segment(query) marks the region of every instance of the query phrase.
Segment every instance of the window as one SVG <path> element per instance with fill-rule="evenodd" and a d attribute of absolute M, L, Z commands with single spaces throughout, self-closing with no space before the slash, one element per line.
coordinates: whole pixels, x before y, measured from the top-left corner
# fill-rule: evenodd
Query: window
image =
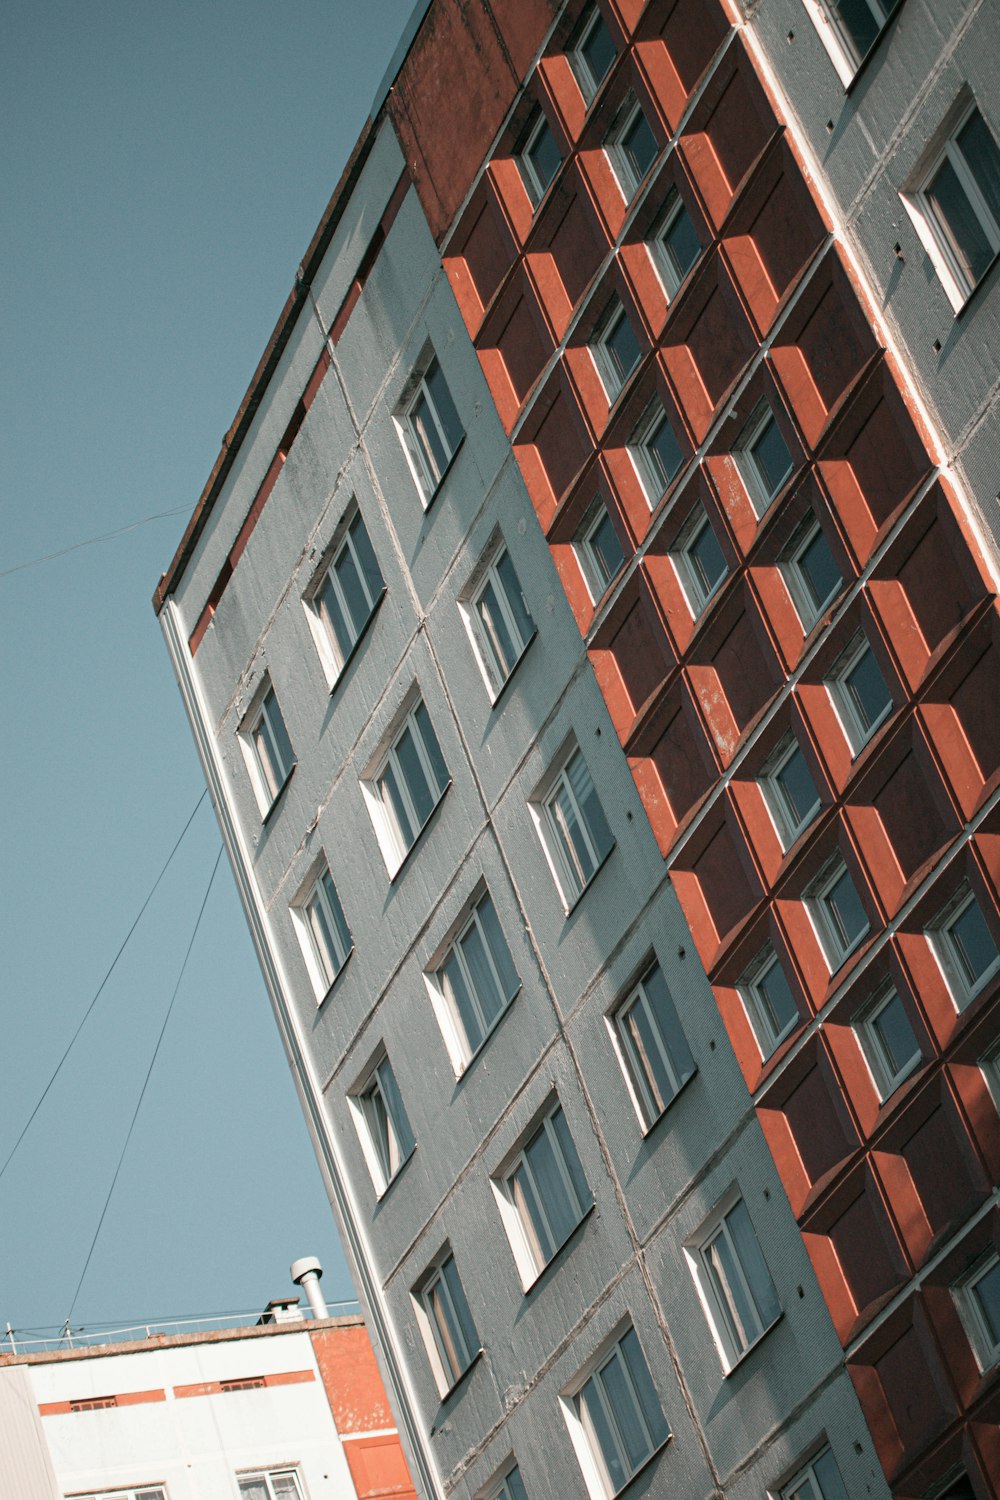
<path fill-rule="evenodd" d="M 251 780 L 261 814 L 266 817 L 295 767 L 295 758 L 280 709 L 272 687 L 268 684 L 258 705 L 244 723 L 241 736 Z"/>
<path fill-rule="evenodd" d="M 761 788 L 784 849 L 789 849 L 801 833 L 812 821 L 820 807 L 820 798 L 813 778 L 799 744 L 792 732 L 783 738 L 765 766 L 760 779 Z"/>
<path fill-rule="evenodd" d="M 520 1475 L 519 1468 L 515 1465 L 504 1477 L 498 1487 L 489 1491 L 486 1500 L 527 1500 L 527 1493 Z"/>
<path fill-rule="evenodd" d="M 907 1012 L 895 988 L 888 984 L 880 990 L 874 1000 L 865 1007 L 854 1023 L 855 1033 L 872 1075 L 881 1101 L 885 1101 L 922 1062 L 922 1054 Z"/>
<path fill-rule="evenodd" d="M 319 627 L 313 630 L 332 686 L 357 644 L 385 591 L 383 579 L 360 512 L 356 509 L 309 599 L 311 618 Z"/>
<path fill-rule="evenodd" d="M 727 575 L 728 567 L 714 530 L 703 507 L 699 504 L 678 538 L 671 554 L 691 613 L 696 618 L 701 614 Z"/>
<path fill-rule="evenodd" d="M 303 1500 L 296 1469 L 283 1469 L 236 1476 L 240 1495 L 247 1500 Z"/>
<path fill-rule="evenodd" d="M 605 1500 L 617 1494 L 669 1437 L 669 1430 L 636 1333 L 630 1326 L 603 1355 L 600 1362 L 571 1401 L 570 1410 L 584 1443 L 578 1447 L 592 1494 Z"/>
<path fill-rule="evenodd" d="M 383 1051 L 353 1097 L 356 1119 L 363 1127 L 361 1142 L 377 1192 L 383 1193 L 412 1154 L 415 1142 L 391 1065 Z"/>
<path fill-rule="evenodd" d="M 986 1370 L 1000 1361 L 1000 1255 L 992 1248 L 955 1287 L 955 1295 L 960 1312 L 981 1369 Z"/>
<path fill-rule="evenodd" d="M 411 385 L 397 414 L 397 421 L 412 470 L 425 506 L 430 503 L 464 435 L 455 407 L 436 358 L 431 357 L 430 361 Z"/>
<path fill-rule="evenodd" d="M 823 612 L 826 606 L 843 586 L 843 580 L 818 520 L 811 512 L 793 538 L 781 561 L 781 570 L 804 629 L 807 633 Z"/>
<path fill-rule="evenodd" d="M 640 361 L 641 351 L 630 321 L 620 301 L 616 296 L 602 318 L 590 347 L 609 402 L 613 403 Z"/>
<path fill-rule="evenodd" d="M 743 1200 L 738 1197 L 716 1213 L 699 1235 L 689 1256 L 692 1261 L 697 1283 L 727 1371 L 732 1369 L 744 1354 L 779 1317 L 781 1308 Z"/>
<path fill-rule="evenodd" d="M 472 590 L 462 604 L 463 612 L 478 660 L 492 698 L 495 700 L 535 633 L 535 628 L 508 552 L 501 546 L 477 575 Z"/>
<path fill-rule="evenodd" d="M 630 96 L 617 117 L 605 144 L 607 152 L 625 200 L 630 201 L 656 159 L 660 148 L 641 106 L 634 96 Z"/>
<path fill-rule="evenodd" d="M 434 986 L 444 1005 L 438 1008 L 447 1045 L 457 1072 L 462 1071 L 480 1047 L 518 991 L 520 984 L 490 896 L 484 894 L 449 945 L 445 958 L 432 974 Z"/>
<path fill-rule="evenodd" d="M 994 1043 L 979 1061 L 979 1066 L 982 1072 L 996 1109 L 1000 1114 L 1000 1043 Z"/>
<path fill-rule="evenodd" d="M 526 190 L 533 205 L 537 206 L 554 178 L 562 162 L 562 154 L 545 114 L 538 110 L 517 156 Z"/>
<path fill-rule="evenodd" d="M 598 603 L 624 563 L 624 552 L 615 527 L 603 501 L 599 497 L 590 509 L 574 542 L 574 548 L 594 603 Z"/>
<path fill-rule="evenodd" d="M 845 88 L 852 80 L 860 64 L 873 48 L 886 25 L 902 0 L 805 0 L 806 6 Z"/>
<path fill-rule="evenodd" d="M 927 934 L 946 980 L 957 1009 L 961 1010 L 975 997 L 1000 967 L 1000 952 L 979 903 L 967 884 L 963 884 L 955 898 L 932 925 Z"/>
<path fill-rule="evenodd" d="M 617 49 L 600 11 L 595 6 L 586 18 L 577 40 L 570 49 L 570 61 L 586 103 L 590 103 L 613 65 L 617 55 Z"/>
<path fill-rule="evenodd" d="M 419 700 L 407 713 L 388 746 L 363 784 L 367 792 L 380 844 L 390 872 L 395 874 L 449 784 L 448 773 L 423 702 Z"/>
<path fill-rule="evenodd" d="M 585 760 L 577 747 L 568 757 L 552 778 L 547 779 L 546 789 L 539 799 L 538 813 L 543 843 L 565 906 L 569 909 L 588 884 L 612 848 L 613 841 Z"/>
<path fill-rule="evenodd" d="M 578 1226 L 592 1200 L 562 1108 L 557 1102 L 508 1164 L 495 1186 L 502 1216 L 525 1289 L 530 1286 Z"/>
<path fill-rule="evenodd" d="M 167 1500 L 167 1492 L 165 1488 L 158 1485 L 120 1490 L 96 1492 L 89 1495 L 76 1496 L 73 1500 Z"/>
<path fill-rule="evenodd" d="M 805 901 L 831 971 L 835 972 L 862 941 L 869 929 L 869 921 L 853 880 L 839 853 L 825 868 L 806 894 Z"/>
<path fill-rule="evenodd" d="M 826 1448 L 800 1470 L 780 1491 L 780 1500 L 848 1500 L 847 1493 L 831 1450 Z"/>
<path fill-rule="evenodd" d="M 661 402 L 657 398 L 645 413 L 628 446 L 651 508 L 657 503 L 681 467 L 683 455 L 673 428 Z"/>
<path fill-rule="evenodd" d="M 911 192 L 903 193 L 903 199 L 956 312 L 987 273 L 1000 249 L 1000 148 L 975 104 L 965 108 Z"/>
<path fill-rule="evenodd" d="M 351 937 L 329 867 L 325 861 L 302 897 L 295 902 L 292 911 L 304 957 L 317 998 L 324 997 L 349 956 L 352 946 Z"/>
<path fill-rule="evenodd" d="M 780 1043 L 794 1028 L 800 1019 L 798 1009 L 777 955 L 771 943 L 767 943 L 739 982 L 737 987 L 763 1058 L 769 1058 Z"/>
<path fill-rule="evenodd" d="M 701 243 L 685 204 L 679 193 L 675 190 L 669 196 L 666 209 L 652 233 L 651 244 L 654 262 L 668 299 L 673 298 L 701 254 Z"/>
<path fill-rule="evenodd" d="M 695 1066 L 660 967 L 654 964 L 611 1016 L 619 1054 L 639 1117 L 645 1130 L 649 1130 L 662 1115 L 679 1090 L 695 1072 Z"/>
<path fill-rule="evenodd" d="M 864 633 L 859 632 L 835 665 L 827 685 L 852 752 L 856 756 L 893 710 L 891 694 Z"/>
<path fill-rule="evenodd" d="M 479 1341 L 459 1278 L 454 1258 L 447 1249 L 442 1259 L 433 1267 L 416 1291 L 415 1297 L 429 1357 L 441 1395 L 446 1395 L 471 1364 L 480 1347 Z"/>
<path fill-rule="evenodd" d="M 736 458 L 756 514 L 762 516 L 777 495 L 793 468 L 791 455 L 769 403 L 765 402 L 758 407 L 737 444 Z"/>

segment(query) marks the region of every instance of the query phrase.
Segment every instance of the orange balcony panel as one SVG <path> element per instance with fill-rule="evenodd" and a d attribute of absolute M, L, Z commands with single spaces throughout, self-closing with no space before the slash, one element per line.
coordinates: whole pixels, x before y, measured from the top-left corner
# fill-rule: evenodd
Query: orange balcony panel
<path fill-rule="evenodd" d="M 514 449 L 543 531 L 548 532 L 557 508 L 589 456 L 591 447 L 572 391 L 558 366 L 547 382 L 528 419 L 514 439 Z"/>
<path fill-rule="evenodd" d="M 794 1212 L 801 1215 L 812 1195 L 821 1190 L 859 1147 L 859 1139 L 821 1038 L 814 1037 L 760 1097 L 757 1108 L 769 1143 L 785 1133 L 794 1153 L 783 1152 L 779 1158 L 788 1164 L 782 1176 Z"/>
<path fill-rule="evenodd" d="M 698 103 L 678 144 L 696 182 L 710 220 L 719 229 L 743 180 L 780 127 L 744 51 L 741 41 L 737 38 Z"/>
<path fill-rule="evenodd" d="M 660 22 L 664 7 L 647 7 L 646 19 L 636 36 L 635 47 L 642 68 L 672 129 L 676 129 L 692 93 L 729 30 L 728 22 L 721 6 L 701 0 L 674 0 L 665 21 Z"/>
<path fill-rule="evenodd" d="M 673 556 L 681 534 L 700 506 L 708 517 L 732 574 L 736 573 L 738 560 L 716 497 L 703 468 L 698 467 L 679 491 L 674 491 L 669 504 L 669 514 L 651 542 L 643 564 L 678 654 L 687 652 L 700 631 L 704 629 L 733 584 L 732 578 L 725 582 L 696 619 L 680 578 Z"/>
<path fill-rule="evenodd" d="M 802 1221 L 804 1239 L 839 1337 L 845 1344 L 906 1282 L 910 1270 L 869 1168 L 864 1163 L 850 1173 L 824 1201 Z"/>
<path fill-rule="evenodd" d="M 698 442 L 703 439 L 716 412 L 756 350 L 758 343 L 719 255 L 710 256 L 680 302 L 674 317 L 668 320 L 661 342 L 664 363 L 687 421 Z"/>
<path fill-rule="evenodd" d="M 541 373 L 554 347 L 531 287 L 519 272 L 486 319 L 478 340 L 480 358 L 502 421 L 508 433 L 512 429 L 525 399 Z"/>
<path fill-rule="evenodd" d="M 761 903 L 763 891 L 753 869 L 736 819 L 725 804 L 714 811 L 675 859 L 671 873 L 706 969 L 710 969 L 718 962 L 722 949 L 737 936 L 739 930 Z"/>
<path fill-rule="evenodd" d="M 555 191 L 538 234 L 532 237 L 528 254 L 529 269 L 557 338 L 564 334 L 570 317 L 593 280 L 608 250 L 607 236 L 579 183 L 575 169 Z"/>
<path fill-rule="evenodd" d="M 1000 1214 L 994 1211 L 970 1230 L 950 1253 L 929 1272 L 922 1288 L 923 1307 L 934 1332 L 962 1407 L 967 1411 L 979 1400 L 989 1379 L 980 1369 L 956 1305 L 953 1286 L 979 1260 L 1000 1247 Z M 997 1378 L 994 1373 L 992 1384 L 997 1387 Z"/>
<path fill-rule="evenodd" d="M 717 778 L 719 769 L 704 735 L 696 712 L 684 684 L 678 683 L 670 689 L 637 730 L 627 749 L 635 780 L 661 850 L 666 855 L 680 829 L 693 813 Z"/>
<path fill-rule="evenodd" d="M 590 653 L 597 678 L 620 739 L 625 743 L 631 734 L 635 721 L 650 698 L 660 690 L 677 661 L 641 570 L 635 573 L 595 637 Z"/>
<path fill-rule="evenodd" d="M 462 222 L 458 235 L 452 240 L 445 263 L 453 289 L 471 335 L 475 337 L 485 311 L 517 258 L 517 247 L 496 197 L 492 183 L 486 177 L 478 188 Z"/>
<path fill-rule="evenodd" d="M 924 1083 L 928 1064 L 937 1056 L 937 1048 L 927 1028 L 920 1005 L 910 989 L 891 948 L 883 950 L 876 962 L 866 968 L 823 1022 L 823 1032 L 832 1062 L 862 1136 L 867 1140 L 905 1106 L 911 1094 Z M 888 982 L 895 989 L 907 1015 L 924 1062 L 883 1101 L 875 1085 L 872 1074 L 860 1044 L 856 1022 L 859 1014 L 884 988 Z"/>
<path fill-rule="evenodd" d="M 919 1298 L 912 1297 L 871 1338 L 850 1360 L 849 1370 L 871 1430 L 877 1453 L 890 1480 L 929 1445 L 958 1414 L 958 1404 Z M 912 1493 L 908 1485 L 903 1494 Z"/>
<path fill-rule="evenodd" d="M 997 733 L 997 706 L 1000 698 L 1000 625 L 991 609 L 961 641 L 955 653 L 926 687 L 919 713 L 964 815 L 970 817 L 1000 781 L 1000 737 Z"/>
<path fill-rule="evenodd" d="M 781 667 L 761 623 L 751 594 L 735 586 L 728 594 L 691 647 L 686 672 L 723 766 L 729 765 L 742 739 L 784 681 Z"/>

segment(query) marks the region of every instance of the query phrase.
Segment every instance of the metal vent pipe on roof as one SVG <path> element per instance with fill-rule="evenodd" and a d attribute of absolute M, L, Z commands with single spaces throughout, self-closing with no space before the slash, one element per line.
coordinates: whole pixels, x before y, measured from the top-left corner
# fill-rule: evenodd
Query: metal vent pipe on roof
<path fill-rule="evenodd" d="M 290 1275 L 293 1282 L 301 1287 L 308 1301 L 312 1316 L 317 1319 L 326 1319 L 329 1315 L 328 1310 L 319 1286 L 319 1281 L 323 1273 L 320 1261 L 314 1256 L 307 1256 L 294 1261 L 290 1268 Z"/>

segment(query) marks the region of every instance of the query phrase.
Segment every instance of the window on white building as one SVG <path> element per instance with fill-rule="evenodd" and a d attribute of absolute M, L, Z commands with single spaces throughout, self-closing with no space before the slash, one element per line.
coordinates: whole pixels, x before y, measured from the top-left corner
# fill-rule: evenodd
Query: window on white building
<path fill-rule="evenodd" d="M 295 759 L 283 718 L 273 689 L 269 683 L 241 727 L 240 738 L 251 782 L 262 818 L 270 811 L 294 769 Z"/>
<path fill-rule="evenodd" d="M 557 1102 L 505 1167 L 494 1184 L 502 1216 L 524 1288 L 529 1287 L 578 1226 L 592 1200 L 562 1108 Z"/>
<path fill-rule="evenodd" d="M 517 1464 L 504 1475 L 497 1487 L 490 1489 L 483 1500 L 528 1500 L 527 1493 Z"/>
<path fill-rule="evenodd" d="M 737 442 L 735 457 L 756 514 L 760 517 L 766 512 L 792 471 L 793 465 L 792 457 L 770 405 L 765 401 L 758 406 Z"/>
<path fill-rule="evenodd" d="M 480 1344 L 450 1248 L 446 1247 L 442 1255 L 415 1289 L 414 1300 L 429 1359 L 441 1396 L 446 1395 L 468 1368 L 479 1351 Z"/>
<path fill-rule="evenodd" d="M 535 633 L 535 626 L 525 602 L 518 578 L 506 547 L 500 545 L 478 569 L 472 586 L 460 602 L 476 655 L 492 699 L 496 699 Z"/>
<path fill-rule="evenodd" d="M 882 672 L 863 632 L 859 632 L 836 663 L 826 684 L 854 757 L 859 753 L 893 711 L 893 699 Z"/>
<path fill-rule="evenodd" d="M 237 1475 L 237 1483 L 240 1495 L 245 1500 L 303 1500 L 303 1493 L 297 1470 L 286 1468 Z"/>
<path fill-rule="evenodd" d="M 827 606 L 843 586 L 843 580 L 820 524 L 811 511 L 795 534 L 780 560 L 780 568 L 804 629 L 808 633 Z"/>
<path fill-rule="evenodd" d="M 695 1072 L 695 1066 L 660 966 L 654 965 L 613 1011 L 611 1017 L 619 1055 L 641 1123 L 647 1132 L 662 1115 L 680 1089 Z"/>
<path fill-rule="evenodd" d="M 613 846 L 613 841 L 587 765 L 579 748 L 573 747 L 553 772 L 549 772 L 532 804 L 540 834 L 565 907 L 569 909 L 589 883 Z"/>
<path fill-rule="evenodd" d="M 562 162 L 562 155 L 556 138 L 543 111 L 538 108 L 522 144 L 517 153 L 517 159 L 526 190 L 534 207 L 538 205 L 556 174 Z"/>
<path fill-rule="evenodd" d="M 573 546 L 593 602 L 598 604 L 624 563 L 624 552 L 616 529 L 604 503 L 599 497 L 588 511 L 574 541 Z"/>
<path fill-rule="evenodd" d="M 385 591 L 385 585 L 360 511 L 354 506 L 352 517 L 335 542 L 330 560 L 324 567 L 307 600 L 315 637 L 331 685 L 336 680 L 356 646 Z"/>
<path fill-rule="evenodd" d="M 954 115 L 946 122 L 945 133 L 933 155 L 901 197 L 955 310 L 959 310 L 986 274 L 1000 250 L 1000 147 L 975 103 L 965 101 L 956 120 Z"/>
<path fill-rule="evenodd" d="M 700 1294 L 727 1371 L 731 1370 L 743 1355 L 780 1316 L 780 1306 L 743 1199 L 730 1194 L 686 1248 Z"/>
<path fill-rule="evenodd" d="M 446 954 L 430 975 L 435 995 L 440 1002 L 436 1007 L 455 1070 L 460 1073 L 479 1049 L 517 993 L 520 984 L 489 893 L 479 899 L 448 946 Z"/>
<path fill-rule="evenodd" d="M 981 1370 L 986 1370 L 1000 1362 L 1000 1255 L 992 1248 L 955 1286 L 953 1290 L 960 1313 Z"/>
<path fill-rule="evenodd" d="M 328 864 L 324 862 L 293 904 L 291 909 L 300 944 L 317 999 L 324 998 L 352 950 L 352 940 Z"/>
<path fill-rule="evenodd" d="M 772 944 L 768 941 L 739 981 L 737 988 L 764 1060 L 770 1057 L 782 1040 L 795 1028 L 800 1018 L 798 1009 L 782 967 Z"/>
<path fill-rule="evenodd" d="M 655 161 L 660 149 L 654 133 L 638 100 L 631 94 L 617 116 L 605 143 L 605 148 L 626 202 L 631 200 Z"/>
<path fill-rule="evenodd" d="M 888 984 L 879 990 L 874 999 L 865 1006 L 854 1021 L 854 1030 L 876 1085 L 880 1100 L 885 1101 L 922 1062 L 921 1050 L 905 1007 L 894 987 Z"/>
<path fill-rule="evenodd" d="M 592 1500 L 612 1500 L 671 1435 L 635 1330 L 629 1326 L 611 1345 L 603 1350 L 591 1373 L 565 1403 L 571 1432 Z"/>
<path fill-rule="evenodd" d="M 814 780 L 794 732 L 784 736 L 763 769 L 759 781 L 764 797 L 781 840 L 783 849 L 787 850 L 812 821 L 820 808 L 820 799 Z"/>
<path fill-rule="evenodd" d="M 698 504 L 670 551 L 687 603 L 695 620 L 700 616 L 728 574 L 728 566 L 715 532 L 703 506 Z"/>
<path fill-rule="evenodd" d="M 609 402 L 613 404 L 641 359 L 641 349 L 630 320 L 619 298 L 616 296 L 600 321 L 590 345 L 591 351 Z"/>
<path fill-rule="evenodd" d="M 869 932 L 869 919 L 852 878 L 842 858 L 838 853 L 826 866 L 806 892 L 805 902 L 831 972 L 836 972 Z"/>
<path fill-rule="evenodd" d="M 425 507 L 430 504 L 464 435 L 461 423 L 437 359 L 431 353 L 409 384 L 397 411 L 396 420 L 408 458 Z"/>
<path fill-rule="evenodd" d="M 649 240 L 655 264 L 668 300 L 674 297 L 701 254 L 701 243 L 690 215 L 680 194 L 674 189 L 668 197 L 666 208 L 654 227 Z"/>
<path fill-rule="evenodd" d="M 849 85 L 863 60 L 873 48 L 889 20 L 901 4 L 901 0 L 805 0 L 806 8 L 845 88 Z"/>
<path fill-rule="evenodd" d="M 656 399 L 646 411 L 628 444 L 628 450 L 641 480 L 650 508 L 656 505 L 681 467 L 683 460 L 683 454 L 673 428 L 660 400 Z"/>
<path fill-rule="evenodd" d="M 417 700 L 396 728 L 386 749 L 381 752 L 362 782 L 386 864 L 391 874 L 395 874 L 442 796 L 449 782 L 448 773 L 423 701 Z"/>
<path fill-rule="evenodd" d="M 848 1500 L 847 1492 L 831 1450 L 826 1447 L 812 1459 L 787 1483 L 780 1489 L 780 1500 Z"/>
<path fill-rule="evenodd" d="M 117 1489 L 113 1491 L 92 1492 L 85 1495 L 75 1495 L 72 1500 L 167 1500 L 167 1492 L 164 1486 L 154 1485 L 123 1490 Z"/>
<path fill-rule="evenodd" d="M 395 1076 L 387 1055 L 383 1051 L 351 1098 L 366 1160 L 377 1192 L 383 1193 L 413 1152 L 415 1142 Z"/>
<path fill-rule="evenodd" d="M 963 1010 L 1000 968 L 1000 952 L 979 903 L 967 883 L 963 883 L 955 897 L 930 926 L 927 935 L 949 987 L 956 1009 Z"/>

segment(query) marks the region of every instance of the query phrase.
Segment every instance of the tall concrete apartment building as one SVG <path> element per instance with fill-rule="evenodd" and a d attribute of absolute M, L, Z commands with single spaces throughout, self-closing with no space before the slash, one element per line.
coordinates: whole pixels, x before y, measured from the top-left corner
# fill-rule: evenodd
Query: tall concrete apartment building
<path fill-rule="evenodd" d="M 605 1500 L 611 1496 L 960 1499 L 1000 1494 L 1000 1101 L 997 566 L 1000 447 L 995 406 L 1000 210 L 1000 15 L 995 4 L 955 0 L 587 0 L 435 0 L 419 5 L 156 601 L 286 1047 L 420 1489 L 465 1500 Z"/>

